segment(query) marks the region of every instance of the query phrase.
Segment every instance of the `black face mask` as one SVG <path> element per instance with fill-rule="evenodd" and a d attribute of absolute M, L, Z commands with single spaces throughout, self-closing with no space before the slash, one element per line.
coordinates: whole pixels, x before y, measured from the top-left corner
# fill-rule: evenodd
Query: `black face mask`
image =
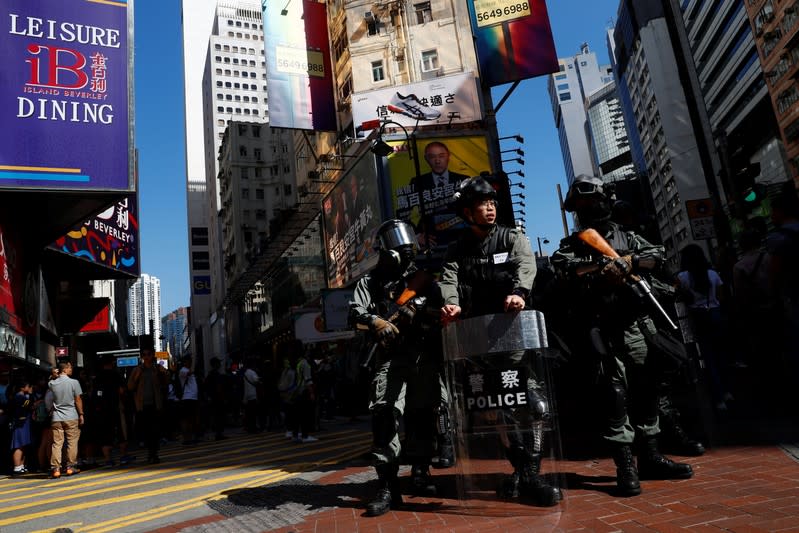
<path fill-rule="evenodd" d="M 609 202 L 603 200 L 592 202 L 592 203 L 577 210 L 575 212 L 581 225 L 586 226 L 593 227 L 602 226 L 611 220 L 612 210 Z"/>
<path fill-rule="evenodd" d="M 380 250 L 378 264 L 379 270 L 385 279 L 395 279 L 400 277 L 413 263 L 415 259 L 415 252 L 412 246 L 403 246 L 398 251 L 394 250 Z"/>

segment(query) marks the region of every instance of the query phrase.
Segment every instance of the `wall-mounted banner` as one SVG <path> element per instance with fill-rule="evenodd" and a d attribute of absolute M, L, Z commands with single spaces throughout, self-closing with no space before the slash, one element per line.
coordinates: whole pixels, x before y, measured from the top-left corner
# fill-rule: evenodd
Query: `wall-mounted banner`
<path fill-rule="evenodd" d="M 416 140 L 420 164 L 420 175 L 416 178 L 413 161 L 409 157 L 404 140 L 391 143 L 397 151 L 387 157 L 387 163 L 394 215 L 413 224 L 421 249 L 431 249 L 442 254 L 458 232 L 465 224 L 455 212 L 453 202 L 453 195 L 459 183 L 466 178 L 479 175 L 484 171 L 490 171 L 490 167 L 486 139 L 482 136 L 465 136 L 461 137 L 426 138 Z"/>
<path fill-rule="evenodd" d="M 466 123 L 482 119 L 477 90 L 476 80 L 473 73 L 464 73 L 390 88 L 352 94 L 353 121 L 357 126 L 367 121 L 377 119 L 388 119 L 410 127 L 415 126 L 417 122 L 421 125 L 437 124 Z"/>
<path fill-rule="evenodd" d="M 138 213 L 135 193 L 131 194 L 91 219 L 76 227 L 50 245 L 49 248 L 116 270 L 122 271 L 137 277 L 141 274 L 138 240 L 139 236 Z"/>
<path fill-rule="evenodd" d="M 270 126 L 320 131 L 335 131 L 337 127 L 326 12 L 325 4 L 310 0 L 299 1 L 262 0 L 267 80 L 269 91 L 269 118 Z"/>
<path fill-rule="evenodd" d="M 377 254 L 373 248 L 374 234 L 382 221 L 381 215 L 379 189 L 374 156 L 368 151 L 335 186 L 322 202 L 323 231 L 327 261 L 327 279 L 329 288 L 339 288 L 358 278 L 377 262 Z"/>
<path fill-rule="evenodd" d="M 133 190 L 131 151 L 133 145 L 132 116 L 132 0 L 3 0 L 0 11 L 0 116 L 0 188 L 29 189 L 63 189 L 93 191 Z"/>
<path fill-rule="evenodd" d="M 558 71 L 559 67 L 545 2 L 544 0 L 467 0 L 482 81 L 485 86 L 495 86 Z"/>

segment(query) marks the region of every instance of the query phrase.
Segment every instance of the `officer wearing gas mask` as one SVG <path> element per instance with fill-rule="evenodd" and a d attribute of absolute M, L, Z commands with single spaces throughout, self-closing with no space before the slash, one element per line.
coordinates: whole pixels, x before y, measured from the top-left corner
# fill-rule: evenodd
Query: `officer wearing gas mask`
<path fill-rule="evenodd" d="M 536 270 L 535 260 L 527 237 L 518 230 L 497 225 L 496 191 L 482 175 L 462 181 L 455 195 L 456 211 L 468 225 L 449 246 L 445 255 L 440 284 L 444 304 L 440 310 L 443 323 L 459 319 L 489 314 L 518 312 L 527 308 L 526 300 L 532 288 Z M 500 439 L 514 471 L 503 483 L 499 490 L 500 496 L 510 498 L 521 496 L 539 506 L 554 506 L 563 498 L 559 489 L 548 484 L 540 474 L 544 432 L 544 426 L 550 417 L 549 404 L 543 382 L 535 375 L 533 362 L 526 361 L 524 352 L 510 352 L 503 356 L 503 363 L 513 365 L 530 365 L 531 371 L 527 379 L 528 407 L 502 409 L 503 427 L 511 430 L 500 430 Z"/>
<path fill-rule="evenodd" d="M 598 358 L 603 387 L 607 391 L 610 415 L 603 439 L 610 444 L 617 471 L 617 484 L 620 494 L 627 496 L 641 494 L 639 477 L 645 479 L 685 479 L 694 475 L 690 465 L 671 461 L 660 453 L 658 445 L 658 371 L 646 338 L 658 333 L 651 316 L 653 310 L 635 289 L 633 280 L 648 279 L 664 266 L 664 248 L 648 242 L 635 231 L 625 230 L 611 220 L 614 197 L 599 177 L 578 175 L 571 186 L 564 202 L 565 210 L 576 213 L 576 220 L 581 230 L 594 229 L 620 256 L 613 260 L 586 240 L 584 232 L 577 232 L 564 239 L 550 260 L 564 287 L 563 300 L 580 304 L 569 306 L 572 317 L 571 331 L 574 338 L 582 338 Z M 637 467 L 633 458 L 633 441 L 637 444 Z"/>
<path fill-rule="evenodd" d="M 371 453 L 378 476 L 378 489 L 373 500 L 367 504 L 367 516 L 379 516 L 402 504 L 397 476 L 401 450 L 404 458 L 412 464 L 411 482 L 414 490 L 426 495 L 434 495 L 436 490 L 429 473 L 430 459 L 434 452 L 435 440 L 433 415 L 439 399 L 439 362 L 431 354 L 440 351 L 440 326 L 438 322 L 440 295 L 432 277 L 414 265 L 417 240 L 411 225 L 399 220 L 389 220 L 381 225 L 376 235 L 379 258 L 377 266 L 357 283 L 350 307 L 350 317 L 354 323 L 368 327 L 374 338 L 375 371 L 371 387 L 370 410 L 372 417 L 373 443 Z M 404 417 L 405 445 L 402 451 L 398 433 L 400 417 Z"/>

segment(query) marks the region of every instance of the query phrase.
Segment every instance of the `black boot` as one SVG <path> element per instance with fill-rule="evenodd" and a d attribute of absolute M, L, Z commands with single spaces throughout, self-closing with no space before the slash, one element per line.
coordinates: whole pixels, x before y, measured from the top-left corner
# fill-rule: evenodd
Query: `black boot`
<path fill-rule="evenodd" d="M 438 449 L 439 457 L 437 466 L 440 468 L 449 468 L 455 465 L 456 460 L 455 459 L 454 446 L 453 446 L 451 434 L 447 432 L 447 434 L 439 436 L 438 441 Z"/>
<path fill-rule="evenodd" d="M 617 487 L 622 496 L 633 496 L 641 494 L 641 490 L 638 473 L 634 461 L 631 447 L 628 445 L 620 445 L 614 450 L 613 459 L 617 469 Z"/>
<path fill-rule="evenodd" d="M 379 516 L 385 514 L 392 508 L 396 509 L 402 505 L 402 500 L 398 485 L 397 472 L 398 474 L 398 465 L 394 464 L 385 464 L 376 466 L 376 470 L 378 475 L 378 488 L 374 498 L 367 504 L 366 515 L 373 517 Z"/>
<path fill-rule="evenodd" d="M 542 458 L 540 453 L 533 453 L 531 462 L 522 468 L 519 485 L 519 491 L 522 496 L 530 499 L 534 505 L 541 506 L 553 506 L 562 500 L 562 494 L 559 488 L 548 484 L 540 474 L 541 460 Z"/>
<path fill-rule="evenodd" d="M 429 471 L 429 466 L 426 464 L 413 464 L 411 472 L 411 487 L 414 495 L 423 496 L 435 496 L 437 493 L 437 488 L 433 481 Z"/>
<path fill-rule="evenodd" d="M 651 436 L 645 438 L 639 451 L 638 460 L 638 466 L 642 479 L 687 479 L 693 477 L 693 472 L 691 466 L 686 463 L 677 463 L 664 456 L 659 452 L 658 447 L 657 437 Z"/>
<path fill-rule="evenodd" d="M 664 449 L 678 455 L 689 456 L 700 456 L 705 453 L 705 449 L 701 442 L 691 439 L 686 433 L 683 428 L 675 418 L 671 416 L 668 417 L 660 416 L 661 428 L 660 440 Z"/>

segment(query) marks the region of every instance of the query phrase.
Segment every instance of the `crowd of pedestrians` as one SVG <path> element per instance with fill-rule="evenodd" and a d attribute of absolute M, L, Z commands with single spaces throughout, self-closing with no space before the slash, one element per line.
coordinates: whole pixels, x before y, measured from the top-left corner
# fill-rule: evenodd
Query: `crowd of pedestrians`
<path fill-rule="evenodd" d="M 12 378 L 8 372 L 0 373 L 0 445 L 9 452 L 2 455 L 1 471 L 17 477 L 33 471 L 45 473 L 54 478 L 75 475 L 85 468 L 125 466 L 136 459 L 131 449 L 144 451 L 149 464 L 160 464 L 160 448 L 169 442 L 191 447 L 207 439 L 224 440 L 226 431 L 240 426 L 248 433 L 283 430 L 289 438 L 298 443 L 315 443 L 322 419 L 332 419 L 341 409 L 336 398 L 338 379 L 327 374 L 342 371 L 332 354 L 310 351 L 299 341 L 284 346 L 281 354 L 284 358 L 280 368 L 274 368 L 266 361 L 254 356 L 246 357 L 241 365 L 225 368 L 220 358 L 211 357 L 209 370 L 204 376 L 196 370 L 191 357 L 184 357 L 171 368 L 158 362 L 150 336 L 141 336 L 138 340 L 140 347 L 140 364 L 124 373 L 116 365 L 115 356 L 106 355 L 98 359 L 92 373 L 85 368 L 74 378 L 72 363 L 60 363 L 47 379 Z M 321 396 L 316 393 L 315 382 L 320 373 L 326 385 Z M 353 394 L 349 389 L 342 399 Z M 286 390 L 278 390 L 282 382 Z"/>

